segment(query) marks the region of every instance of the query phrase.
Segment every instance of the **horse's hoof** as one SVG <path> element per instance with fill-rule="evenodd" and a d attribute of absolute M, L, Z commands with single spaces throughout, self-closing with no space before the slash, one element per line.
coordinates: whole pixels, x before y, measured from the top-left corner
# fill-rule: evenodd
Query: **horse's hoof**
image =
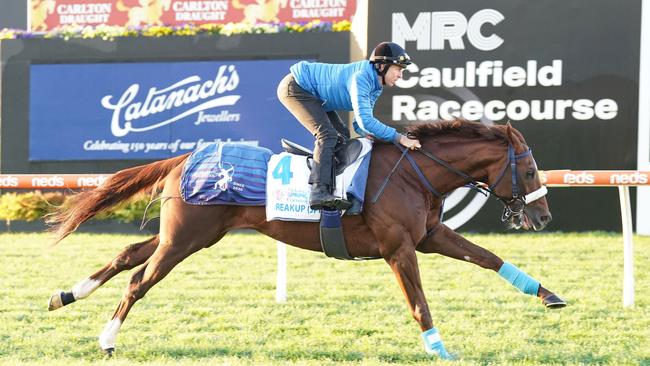
<path fill-rule="evenodd" d="M 459 357 L 455 354 L 453 353 L 445 352 L 445 354 L 444 355 L 440 355 L 440 359 L 442 360 L 449 361 L 459 361 Z"/>
<path fill-rule="evenodd" d="M 451 361 L 458 361 L 459 357 L 454 353 L 449 353 L 449 352 L 445 350 L 442 352 L 431 352 L 428 354 L 435 356 L 437 356 L 440 360 Z"/>
<path fill-rule="evenodd" d="M 542 299 L 542 302 L 546 308 L 553 309 L 557 309 L 565 307 L 567 304 L 565 300 L 554 294 L 551 294 Z"/>
<path fill-rule="evenodd" d="M 51 311 L 55 310 L 64 306 L 62 299 L 62 296 L 63 292 L 57 292 L 56 294 L 52 295 L 49 301 L 48 306 L 48 310 Z"/>
<path fill-rule="evenodd" d="M 115 350 L 114 348 L 106 348 L 108 349 L 103 349 L 104 352 L 107 357 L 110 358 L 112 357 Z"/>

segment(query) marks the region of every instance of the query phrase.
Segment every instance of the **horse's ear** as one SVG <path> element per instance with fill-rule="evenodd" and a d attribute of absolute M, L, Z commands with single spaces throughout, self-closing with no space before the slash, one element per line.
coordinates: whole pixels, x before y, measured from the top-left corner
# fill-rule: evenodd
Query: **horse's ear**
<path fill-rule="evenodd" d="M 506 134 L 510 144 L 515 148 L 515 151 L 519 151 L 521 147 L 521 142 L 519 138 L 517 136 L 515 131 L 510 122 L 506 122 Z"/>
<path fill-rule="evenodd" d="M 515 138 L 513 133 L 511 124 L 512 123 L 508 122 L 506 124 L 506 135 L 509 141 L 509 143 L 514 145 Z"/>

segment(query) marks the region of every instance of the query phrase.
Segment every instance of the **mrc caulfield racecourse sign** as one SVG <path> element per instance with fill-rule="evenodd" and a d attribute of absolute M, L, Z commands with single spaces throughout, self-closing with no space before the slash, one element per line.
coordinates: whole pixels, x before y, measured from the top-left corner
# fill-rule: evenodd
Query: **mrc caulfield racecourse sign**
<path fill-rule="evenodd" d="M 618 112 L 618 104 L 614 98 L 607 97 L 596 100 L 579 96 L 570 99 L 563 93 L 556 99 L 537 98 L 530 100 L 524 98 L 491 99 L 484 102 L 480 100 L 447 100 L 439 102 L 433 99 L 419 100 L 411 95 L 395 95 L 392 100 L 392 120 L 424 120 L 449 119 L 460 117 L 470 120 L 485 119 L 491 121 L 509 120 L 513 121 L 530 120 L 563 120 L 569 117 L 575 120 L 589 120 L 593 119 L 608 120 L 615 118 Z M 532 53 L 528 59 L 512 64 L 501 59 L 490 59 L 482 55 L 476 60 L 468 60 L 459 65 L 437 67 L 432 65 L 418 66 L 417 61 L 409 66 L 407 76 L 397 85 L 404 89 L 419 87 L 425 89 L 437 88 L 466 90 L 484 88 L 551 88 L 562 87 L 564 83 L 564 62 L 560 54 L 540 62 Z M 500 23 L 507 20 L 498 9 L 480 9 L 468 17 L 458 11 L 419 12 L 412 22 L 402 12 L 392 13 L 392 41 L 403 45 L 412 40 L 417 51 L 436 50 L 464 50 L 468 47 L 487 52 L 496 50 L 504 44 L 506 35 L 501 30 Z M 487 30 L 484 34 L 483 25 Z"/>
<path fill-rule="evenodd" d="M 288 60 L 270 61 L 197 62 L 98 64 L 31 65 L 30 99 L 29 159 L 33 161 L 54 160 L 90 160 L 159 159 L 191 151 L 205 143 L 220 140 L 232 140 L 276 148 L 281 137 L 290 137 L 300 141 L 308 141 L 309 135 L 303 131 L 277 100 L 276 86 L 294 61 Z"/>
<path fill-rule="evenodd" d="M 489 124 L 510 121 L 523 133 L 534 150 L 537 163 L 543 169 L 636 169 L 636 157 L 641 0 L 592 0 L 525 2 L 514 0 L 484 0 L 393 1 L 377 0 L 369 8 L 368 49 L 385 39 L 403 45 L 413 61 L 396 87 L 385 90 L 374 109 L 379 119 L 397 127 L 404 127 L 417 122 L 460 117 Z M 548 197 L 555 219 L 552 225 L 559 229 L 617 228 L 604 214 L 587 223 L 580 220 L 584 210 L 606 212 L 618 209 L 616 200 L 609 197 L 586 197 L 592 192 L 555 190 Z M 470 229 L 495 229 L 495 223 L 475 214 L 486 201 L 484 197 L 465 192 L 450 196 L 445 205 L 447 222 L 455 227 L 471 219 Z"/>

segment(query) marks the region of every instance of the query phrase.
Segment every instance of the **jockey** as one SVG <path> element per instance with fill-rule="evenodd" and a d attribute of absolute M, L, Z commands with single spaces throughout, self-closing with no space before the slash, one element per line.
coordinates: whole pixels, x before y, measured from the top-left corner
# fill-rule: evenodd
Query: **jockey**
<path fill-rule="evenodd" d="M 392 87 L 402 76 L 403 69 L 411 63 L 409 56 L 401 46 L 391 42 L 381 42 L 373 51 L 369 59 L 349 64 L 331 64 L 302 61 L 292 66 L 289 73 L 280 83 L 277 90 L 279 100 L 299 121 L 308 130 L 315 136 L 314 160 L 309 181 L 312 186 L 309 204 L 312 209 L 317 210 L 324 208 L 335 209 L 348 209 L 351 204 L 346 200 L 337 197 L 332 194 L 334 183 L 334 150 L 337 144 L 347 141 L 350 137 L 348 128 L 335 111 L 354 111 L 354 129 L 360 135 L 369 138 L 398 143 L 410 149 L 420 148 L 420 142 L 415 139 L 410 139 L 373 117 L 373 109 L 376 101 L 382 92 L 384 86 Z"/>

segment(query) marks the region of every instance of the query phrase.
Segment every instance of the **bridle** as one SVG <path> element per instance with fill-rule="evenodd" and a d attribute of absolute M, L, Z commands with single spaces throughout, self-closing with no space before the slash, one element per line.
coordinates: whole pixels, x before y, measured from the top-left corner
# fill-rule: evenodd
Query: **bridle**
<path fill-rule="evenodd" d="M 544 197 L 547 193 L 547 188 L 543 185 L 538 189 L 523 196 L 519 195 L 519 186 L 517 180 L 517 160 L 521 159 L 528 156 L 532 156 L 532 151 L 529 147 L 524 153 L 516 154 L 513 146 L 509 143 L 508 148 L 508 160 L 504 166 L 495 182 L 487 190 L 503 203 L 504 209 L 501 219 L 503 223 L 513 217 L 521 219 L 523 215 L 525 206 L 529 203 Z M 508 166 L 511 168 L 512 198 L 508 199 L 502 197 L 496 194 L 494 190 L 503 177 Z"/>
<path fill-rule="evenodd" d="M 512 218 L 523 219 L 525 205 L 543 197 L 547 194 L 547 188 L 543 185 L 538 189 L 532 192 L 522 196 L 519 191 L 519 185 L 517 179 L 517 160 L 521 159 L 528 156 L 532 156 L 532 150 L 528 149 L 522 153 L 516 154 L 513 146 L 509 142 L 508 147 L 508 159 L 500 173 L 494 184 L 488 186 L 478 181 L 466 173 L 457 169 L 447 162 L 439 158 L 423 147 L 419 148 L 418 151 L 431 160 L 464 179 L 465 185 L 487 196 L 488 193 L 492 195 L 502 203 L 504 207 L 501 219 L 504 222 Z M 376 203 L 391 177 L 405 156 L 423 184 L 434 196 L 442 198 L 448 194 L 443 194 L 436 190 L 426 177 L 411 155 L 408 154 L 408 149 L 396 143 L 395 145 L 402 151 L 402 155 L 393 168 L 380 187 L 372 202 Z M 508 167 L 509 165 L 511 169 L 512 195 L 511 198 L 503 197 L 495 192 L 496 187 L 501 181 Z"/>

